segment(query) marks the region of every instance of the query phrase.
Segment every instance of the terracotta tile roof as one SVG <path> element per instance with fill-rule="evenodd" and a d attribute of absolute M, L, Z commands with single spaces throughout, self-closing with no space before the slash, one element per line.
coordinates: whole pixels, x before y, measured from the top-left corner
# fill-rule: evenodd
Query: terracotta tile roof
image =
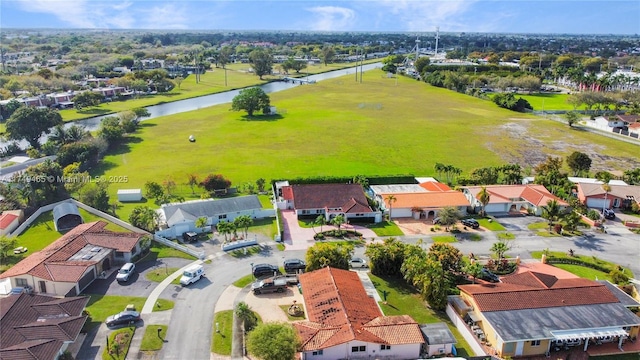
<path fill-rule="evenodd" d="M 530 272 L 526 272 L 503 278 L 503 283 L 489 284 L 459 285 L 460 290 L 471 295 L 474 299 L 480 311 L 497 311 L 531 309 L 579 305 L 615 303 L 620 301 L 603 284 L 583 278 L 559 279 L 552 275 Z"/>
<path fill-rule="evenodd" d="M 293 194 L 294 204 L 295 208 L 299 210 L 306 209 L 318 209 L 327 208 L 332 209 L 339 208 L 348 205 L 352 199 L 359 204 L 365 206 L 360 212 L 372 212 L 368 205 L 368 202 L 361 185 L 357 184 L 300 184 L 291 186 Z"/>
<path fill-rule="evenodd" d="M 384 341 L 384 343 L 392 345 L 424 343 L 424 338 L 418 325 L 409 315 L 400 315 L 396 316 L 379 317 L 371 321 L 363 326 L 363 329 L 371 333 Z"/>
<path fill-rule="evenodd" d="M 618 118 L 623 121 L 629 123 L 634 123 L 640 121 L 640 115 L 617 115 Z"/>
<path fill-rule="evenodd" d="M 617 197 L 623 199 L 633 198 L 636 202 L 640 202 L 640 186 L 634 185 L 609 185 L 611 191 L 606 195 L 609 197 Z M 582 183 L 578 183 L 577 185 L 579 196 L 584 197 L 597 197 L 604 198 L 605 192 L 601 184 Z"/>
<path fill-rule="evenodd" d="M 46 280 L 65 282 L 76 282 L 87 268 L 95 264 L 95 260 L 81 261 L 77 260 L 67 261 L 86 245 L 93 245 L 125 252 L 132 250 L 143 234 L 111 232 L 103 229 L 108 223 L 101 221 L 79 225 L 40 251 L 30 255 L 0 275 L 0 279 L 27 274 Z"/>
<path fill-rule="evenodd" d="M 351 271 L 328 267 L 300 275 L 300 282 L 302 289 L 309 320 L 325 325 L 338 326 L 353 323 L 351 324 L 363 325 L 382 314 L 374 299 L 368 296 L 357 274 Z"/>
<path fill-rule="evenodd" d="M 629 125 L 628 126 L 629 129 L 640 129 L 640 122 L 636 122 L 634 123 L 633 123 Z"/>
<path fill-rule="evenodd" d="M 27 341 L 18 345 L 4 349 L 0 349 L 0 359 L 5 360 L 44 360 L 55 359 L 63 344 L 63 342 L 58 340 L 35 340 L 31 341 Z"/>
<path fill-rule="evenodd" d="M 0 349 L 0 359 L 26 358 L 41 359 L 53 359 L 61 347 L 63 342 L 74 341 L 77 337 L 86 320 L 82 313 L 90 297 L 53 298 L 49 296 L 24 294 L 14 295 L 0 299 Z M 33 357 L 20 357 L 32 353 Z"/>
<path fill-rule="evenodd" d="M 526 184 L 524 185 L 490 185 L 484 186 L 490 194 L 490 204 L 501 203 L 516 201 L 520 199 L 524 200 L 536 206 L 546 205 L 549 200 L 555 200 L 562 206 L 568 206 L 568 203 L 552 194 L 542 185 L 534 184 Z M 465 188 L 471 193 L 474 198 L 479 199 L 478 195 L 482 188 L 482 186 L 469 186 Z"/>
<path fill-rule="evenodd" d="M 282 187 L 282 197 L 286 200 L 293 200 L 293 189 L 290 187 L 292 186 L 284 186 L 286 187 Z"/>
<path fill-rule="evenodd" d="M 456 191 L 445 191 L 441 192 L 411 193 L 397 193 L 392 195 L 396 198 L 393 204 L 393 208 L 411 208 L 415 207 L 426 208 L 441 208 L 447 206 L 470 206 L 469 202 L 462 192 Z M 387 194 L 382 194 L 386 206 L 388 209 L 389 205 L 387 198 Z"/>
<path fill-rule="evenodd" d="M 401 344 L 424 343 L 418 324 L 409 316 L 384 317 L 374 299 L 368 296 L 356 272 L 327 267 L 300 276 L 300 283 L 303 290 L 303 296 L 310 321 L 299 322 L 293 323 L 300 337 L 302 345 L 302 351 L 310 351 L 327 348 L 355 340 L 372 343 L 385 344 Z"/>
<path fill-rule="evenodd" d="M 17 215 L 9 213 L 3 213 L 0 217 L 0 229 L 7 229 L 18 217 Z"/>
<path fill-rule="evenodd" d="M 431 181 L 427 181 L 427 182 L 420 183 L 419 186 L 430 192 L 436 192 L 451 191 L 452 189 L 447 185 L 443 183 Z"/>

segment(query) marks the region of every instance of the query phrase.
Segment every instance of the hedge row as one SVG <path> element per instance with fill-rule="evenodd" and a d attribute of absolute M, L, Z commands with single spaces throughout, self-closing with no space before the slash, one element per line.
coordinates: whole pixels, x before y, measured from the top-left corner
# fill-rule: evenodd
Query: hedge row
<path fill-rule="evenodd" d="M 353 182 L 353 177 L 335 176 L 322 176 L 318 177 L 302 177 L 290 179 L 280 179 L 272 180 L 272 186 L 278 181 L 288 180 L 290 184 L 318 184 L 341 183 L 349 183 Z M 367 179 L 370 185 L 404 184 L 416 184 L 415 175 L 374 175 L 372 176 L 365 176 Z"/>
<path fill-rule="evenodd" d="M 581 259 L 577 258 L 562 258 L 548 257 L 546 261 L 550 264 L 564 264 L 579 265 L 591 268 L 607 273 L 609 273 L 612 269 L 606 266 L 600 265 L 585 261 Z"/>

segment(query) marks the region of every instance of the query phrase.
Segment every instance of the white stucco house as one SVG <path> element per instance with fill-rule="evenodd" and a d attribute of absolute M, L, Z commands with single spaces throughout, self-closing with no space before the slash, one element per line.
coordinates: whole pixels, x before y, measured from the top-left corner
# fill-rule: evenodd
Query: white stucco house
<path fill-rule="evenodd" d="M 186 232 L 199 232 L 203 231 L 195 226 L 197 219 L 203 217 L 207 219 L 206 226 L 214 226 L 222 221 L 226 221 L 233 222 L 238 216 L 247 215 L 254 219 L 261 219 L 275 216 L 275 209 L 263 209 L 261 203 L 256 195 L 250 195 L 218 199 L 210 199 L 189 201 L 181 203 L 177 203 L 163 204 L 158 211 L 161 228 L 156 234 L 167 238 L 176 238 L 181 236 Z"/>

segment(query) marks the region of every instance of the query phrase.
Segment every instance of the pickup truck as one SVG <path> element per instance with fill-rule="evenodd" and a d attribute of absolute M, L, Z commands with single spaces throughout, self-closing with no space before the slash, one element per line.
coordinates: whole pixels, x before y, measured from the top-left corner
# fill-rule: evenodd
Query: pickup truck
<path fill-rule="evenodd" d="M 261 280 L 253 283 L 251 287 L 254 294 L 258 295 L 264 293 L 275 293 L 273 292 L 282 293 L 287 289 L 288 285 L 286 279 L 275 279 L 271 278 L 269 279 Z"/>
<path fill-rule="evenodd" d="M 289 285 L 297 285 L 299 282 L 299 278 L 297 274 L 285 274 L 283 275 L 278 275 L 272 278 L 274 280 L 285 280 L 288 286 Z"/>

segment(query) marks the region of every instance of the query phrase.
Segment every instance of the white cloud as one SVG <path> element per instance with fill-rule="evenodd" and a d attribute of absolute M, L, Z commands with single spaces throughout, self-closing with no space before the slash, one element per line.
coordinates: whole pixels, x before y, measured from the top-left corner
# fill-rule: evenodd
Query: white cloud
<path fill-rule="evenodd" d="M 431 1 L 405 0 L 379 0 L 374 3 L 397 19 L 400 24 L 399 29 L 407 31 L 434 31 L 436 26 L 440 26 L 441 30 L 446 31 L 468 31 L 473 29 L 477 30 L 476 24 L 469 24 L 464 20 L 473 6 L 478 0 Z"/>
<path fill-rule="evenodd" d="M 141 27 L 149 29 L 186 29 L 189 27 L 190 19 L 186 7 L 180 5 L 185 5 L 188 3 L 184 3 L 161 3 L 158 5 L 151 7 L 147 10 L 143 10 L 144 14 L 145 15 L 139 16 Z M 194 13 L 193 16 L 199 15 L 198 13 Z"/>
<path fill-rule="evenodd" d="M 353 28 L 353 23 L 356 17 L 355 13 L 352 9 L 334 6 L 319 6 L 315 7 L 309 8 L 307 10 L 313 13 L 315 18 L 313 23 L 309 25 L 311 30 L 322 31 L 341 31 Z"/>
<path fill-rule="evenodd" d="M 51 14 L 71 27 L 78 28 L 131 28 L 136 24 L 133 15 L 128 11 L 133 4 L 128 1 L 121 2 L 101 1 L 79 0 L 18 0 L 21 8 L 28 12 Z"/>

